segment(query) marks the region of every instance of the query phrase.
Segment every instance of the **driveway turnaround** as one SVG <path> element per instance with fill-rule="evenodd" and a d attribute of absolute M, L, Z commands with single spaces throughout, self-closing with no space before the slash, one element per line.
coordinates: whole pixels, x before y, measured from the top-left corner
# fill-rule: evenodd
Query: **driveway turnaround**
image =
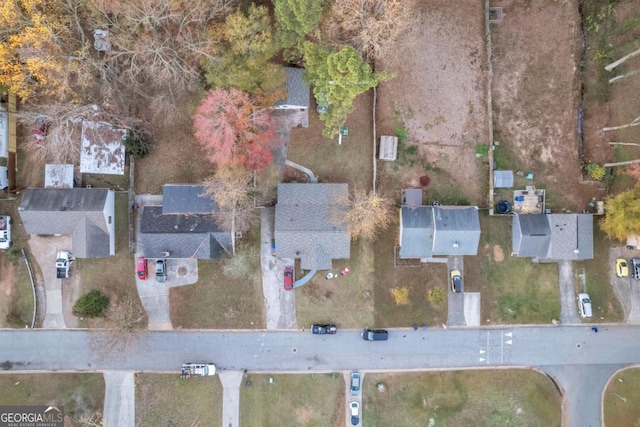
<path fill-rule="evenodd" d="M 104 426 L 135 427 L 135 372 L 104 372 L 105 390 L 104 415 Z"/>
<path fill-rule="evenodd" d="M 171 330 L 172 326 L 170 318 L 169 297 L 169 288 L 176 286 L 195 284 L 198 280 L 198 268 L 197 259 L 167 259 L 166 268 L 166 281 L 158 282 L 155 277 L 155 258 L 148 258 L 148 276 L 147 280 L 141 280 L 136 276 L 137 291 L 148 318 L 148 330 Z M 137 206 L 142 207 L 146 205 L 155 206 L 162 205 L 162 196 L 154 195 L 137 195 L 134 200 Z M 136 217 L 136 241 L 140 241 L 140 216 L 139 213 Z M 143 255 L 139 247 L 135 254 L 136 258 Z M 136 274 L 133 270 L 130 274 Z"/>
<path fill-rule="evenodd" d="M 409 329 L 390 329 L 388 342 L 367 342 L 360 339 L 360 331 L 345 330 L 320 345 L 312 334 L 297 332 L 160 331 L 147 333 L 138 337 L 143 343 L 130 348 L 144 348 L 143 352 L 132 352 L 110 360 L 91 350 L 89 335 L 101 333 L 82 330 L 0 330 L 0 357 L 5 372 L 70 371 L 147 371 L 172 372 L 185 360 L 213 360 L 220 369 L 259 372 L 333 372 L 349 370 L 368 371 L 534 367 L 550 374 L 564 393 L 565 426 L 602 426 L 600 406 L 603 389 L 596 387 L 614 370 L 640 363 L 640 326 L 600 325 L 599 332 L 594 334 L 588 326 L 510 326 L 486 328 L 431 329 L 416 331 Z"/>

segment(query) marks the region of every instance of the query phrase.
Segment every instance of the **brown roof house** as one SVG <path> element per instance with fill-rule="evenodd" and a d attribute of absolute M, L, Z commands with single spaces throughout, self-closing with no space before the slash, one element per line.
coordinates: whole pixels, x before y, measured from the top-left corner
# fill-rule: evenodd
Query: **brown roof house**
<path fill-rule="evenodd" d="M 163 188 L 163 200 L 161 206 L 144 205 L 140 225 L 140 242 L 142 253 L 149 258 L 181 258 L 214 259 L 233 254 L 234 236 L 231 231 L 221 229 L 217 224 L 213 215 L 219 208 L 210 197 L 203 195 L 204 189 L 202 185 L 190 184 L 165 184 Z"/>
<path fill-rule="evenodd" d="M 81 258 L 105 258 L 115 254 L 115 235 L 114 192 L 108 189 L 90 188 L 32 188 L 24 191 L 23 197 L 18 210 L 27 233 L 38 235 L 71 235 L 74 256 Z"/>
<path fill-rule="evenodd" d="M 275 235 L 276 255 L 281 258 L 289 258 L 300 259 L 301 269 L 314 271 L 331 269 L 333 259 L 348 259 L 350 255 L 350 237 L 346 223 L 341 223 L 335 219 L 345 217 L 340 211 L 346 211 L 348 204 L 348 184 L 291 183 L 278 185 L 278 199 L 275 209 Z"/>

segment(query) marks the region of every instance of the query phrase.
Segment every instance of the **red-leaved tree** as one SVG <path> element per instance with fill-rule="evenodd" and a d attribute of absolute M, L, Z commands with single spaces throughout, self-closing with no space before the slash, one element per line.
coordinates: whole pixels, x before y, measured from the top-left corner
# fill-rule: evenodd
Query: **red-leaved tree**
<path fill-rule="evenodd" d="M 226 89 L 219 88 L 210 92 L 197 109 L 194 118 L 195 136 L 204 148 L 208 159 L 213 163 L 219 166 L 239 165 L 259 171 L 264 170 L 270 163 L 272 159 L 271 147 L 278 142 L 271 118 L 266 110 L 257 109 L 251 100 L 248 94 L 234 88 Z"/>

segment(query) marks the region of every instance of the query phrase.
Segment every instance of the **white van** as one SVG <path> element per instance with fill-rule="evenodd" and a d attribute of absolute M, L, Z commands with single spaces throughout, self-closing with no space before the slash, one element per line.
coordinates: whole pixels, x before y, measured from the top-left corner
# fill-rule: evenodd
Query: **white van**
<path fill-rule="evenodd" d="M 579 293 L 578 296 L 578 306 L 579 312 L 582 318 L 592 318 L 592 305 L 588 293 Z"/>

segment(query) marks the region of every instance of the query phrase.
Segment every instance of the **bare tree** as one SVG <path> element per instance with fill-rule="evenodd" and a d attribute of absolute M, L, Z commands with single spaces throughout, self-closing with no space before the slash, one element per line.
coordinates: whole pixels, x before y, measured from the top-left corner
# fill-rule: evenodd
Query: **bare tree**
<path fill-rule="evenodd" d="M 191 0 L 186 4 L 180 0 L 90 0 L 90 8 L 95 12 L 96 27 L 109 28 L 109 41 L 112 48 L 105 53 L 104 63 L 120 79 L 123 84 L 146 97 L 153 98 L 158 90 L 176 95 L 188 88 L 193 88 L 200 78 L 200 66 L 205 59 L 214 60 L 214 39 L 209 35 L 207 28 L 232 11 L 233 0 Z"/>
<path fill-rule="evenodd" d="M 95 105 L 86 105 L 78 107 L 68 104 L 47 104 L 36 107 L 26 106 L 17 113 L 17 120 L 33 132 L 33 136 L 28 138 L 25 145 L 27 149 L 35 155 L 36 160 L 53 163 L 71 163 L 75 164 L 79 161 L 81 146 L 81 131 L 83 121 L 105 122 L 122 129 L 144 128 L 144 123 L 140 120 L 125 116 L 102 109 Z"/>
<path fill-rule="evenodd" d="M 365 58 L 370 61 L 382 58 L 389 54 L 392 43 L 398 39 L 400 35 L 413 25 L 415 18 L 411 13 L 410 6 L 406 0 L 336 0 L 331 7 L 329 15 L 326 21 L 327 29 L 325 37 L 335 43 L 346 43 L 351 45 Z"/>
<path fill-rule="evenodd" d="M 127 296 L 121 300 L 116 302 L 113 298 L 105 323 L 106 328 L 92 333 L 90 340 L 90 347 L 102 360 L 122 358 L 133 352 L 139 351 L 139 347 L 143 344 L 145 336 L 144 334 L 146 325 L 146 313 L 138 300 L 129 296 Z"/>
<path fill-rule="evenodd" d="M 374 192 L 368 192 L 358 187 L 352 191 L 349 198 L 347 211 L 342 221 L 347 224 L 353 240 L 361 237 L 367 240 L 373 240 L 378 232 L 384 229 L 390 224 L 393 219 L 393 206 L 390 200 Z"/>
<path fill-rule="evenodd" d="M 254 224 L 258 218 L 257 211 L 254 206 L 254 202 L 255 190 L 253 184 L 253 172 L 241 166 L 231 166 L 227 167 L 219 168 L 214 175 L 203 182 L 204 188 L 204 195 L 211 197 L 218 206 L 218 211 L 214 213 L 217 224 L 222 228 L 226 230 L 247 230 Z"/>

